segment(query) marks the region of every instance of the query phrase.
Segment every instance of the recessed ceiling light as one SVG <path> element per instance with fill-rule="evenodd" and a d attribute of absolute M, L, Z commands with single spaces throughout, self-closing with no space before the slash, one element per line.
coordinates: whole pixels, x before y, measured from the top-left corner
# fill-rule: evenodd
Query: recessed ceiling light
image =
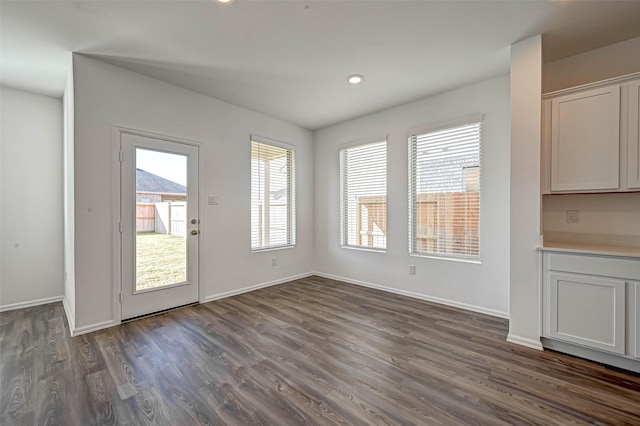
<path fill-rule="evenodd" d="M 364 76 L 360 74 L 352 74 L 347 76 L 347 81 L 352 84 L 357 84 L 361 83 L 364 79 Z"/>
<path fill-rule="evenodd" d="M 235 2 L 237 0 L 215 0 L 219 3 L 224 4 L 231 4 Z"/>

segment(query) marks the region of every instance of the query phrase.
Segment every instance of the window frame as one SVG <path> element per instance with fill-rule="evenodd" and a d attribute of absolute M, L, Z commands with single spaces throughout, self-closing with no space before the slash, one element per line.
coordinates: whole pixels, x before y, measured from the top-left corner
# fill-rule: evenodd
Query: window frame
<path fill-rule="evenodd" d="M 374 252 L 379 253 L 386 253 L 388 249 L 388 239 L 385 233 L 385 247 L 383 248 L 348 244 L 348 213 L 345 209 L 345 199 L 343 177 L 343 151 L 366 146 L 384 143 L 385 147 L 385 228 L 388 224 L 388 204 L 387 200 L 388 194 L 388 134 L 382 137 L 370 138 L 353 141 L 342 144 L 338 147 L 339 201 L 339 220 L 340 224 L 339 235 L 339 242 L 340 248 L 345 249 Z"/>
<path fill-rule="evenodd" d="M 250 180 L 249 184 L 250 188 L 250 246 L 252 253 L 266 251 L 286 249 L 295 247 L 297 243 L 297 222 L 296 217 L 297 213 L 296 202 L 296 163 L 295 159 L 296 155 L 296 151 L 295 146 L 287 143 L 264 137 L 251 134 L 249 148 L 250 152 Z M 287 177 L 287 197 L 288 203 L 287 214 L 287 231 L 288 241 L 284 244 L 273 244 L 253 247 L 253 201 L 252 197 L 253 189 L 253 162 L 252 149 L 254 143 L 270 146 L 286 150 L 291 153 L 289 157 L 290 161 L 288 165 L 289 169 L 289 173 Z"/>
<path fill-rule="evenodd" d="M 408 161 L 408 243 L 409 256 L 478 264 L 482 263 L 482 194 L 482 152 L 483 142 L 482 133 L 484 122 L 484 114 L 476 114 L 461 118 L 441 122 L 430 125 L 412 129 L 407 133 Z M 478 124 L 480 133 L 478 151 L 479 155 L 478 168 L 479 172 L 478 183 L 478 255 L 465 255 L 453 253 L 442 253 L 422 251 L 416 250 L 416 236 L 417 230 L 415 212 L 415 201 L 417 197 L 417 155 L 414 159 L 414 152 L 416 151 L 413 147 L 414 140 L 417 136 L 473 124 Z"/>

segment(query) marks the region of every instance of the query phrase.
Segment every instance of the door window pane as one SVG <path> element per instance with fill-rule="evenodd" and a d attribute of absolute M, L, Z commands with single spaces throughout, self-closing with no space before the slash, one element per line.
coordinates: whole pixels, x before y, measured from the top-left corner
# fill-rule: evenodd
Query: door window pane
<path fill-rule="evenodd" d="M 136 291 L 152 289 L 185 282 L 187 278 L 187 246 L 186 242 L 187 218 L 187 156 L 137 148 L 136 153 L 136 276 L 135 284 Z"/>

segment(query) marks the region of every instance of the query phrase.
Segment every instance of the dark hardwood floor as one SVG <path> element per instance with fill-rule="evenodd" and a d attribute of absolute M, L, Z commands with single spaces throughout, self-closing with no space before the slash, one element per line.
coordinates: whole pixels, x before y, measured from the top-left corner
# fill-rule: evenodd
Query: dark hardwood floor
<path fill-rule="evenodd" d="M 505 342 L 508 321 L 316 277 L 311 277 L 211 303 L 189 307 L 71 339 L 61 303 L 0 314 L 0 425 L 15 425 L 264 424 L 268 425 L 469 424 L 585 424 L 640 425 L 640 377 L 553 352 L 539 352 Z"/>

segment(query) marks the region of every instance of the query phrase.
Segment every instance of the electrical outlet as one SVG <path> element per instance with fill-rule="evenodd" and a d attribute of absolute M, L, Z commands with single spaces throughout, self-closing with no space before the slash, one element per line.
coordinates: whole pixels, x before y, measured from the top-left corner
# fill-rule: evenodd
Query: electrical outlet
<path fill-rule="evenodd" d="M 275 257 L 271 259 L 271 263 L 272 267 L 278 266 L 277 265 L 277 257 L 276 259 Z"/>
<path fill-rule="evenodd" d="M 566 222 L 570 224 L 575 224 L 579 223 L 579 211 L 577 210 L 567 210 L 566 213 Z"/>
<path fill-rule="evenodd" d="M 416 273 L 416 266 L 414 265 L 409 265 L 409 274 L 411 275 L 415 275 Z"/>

